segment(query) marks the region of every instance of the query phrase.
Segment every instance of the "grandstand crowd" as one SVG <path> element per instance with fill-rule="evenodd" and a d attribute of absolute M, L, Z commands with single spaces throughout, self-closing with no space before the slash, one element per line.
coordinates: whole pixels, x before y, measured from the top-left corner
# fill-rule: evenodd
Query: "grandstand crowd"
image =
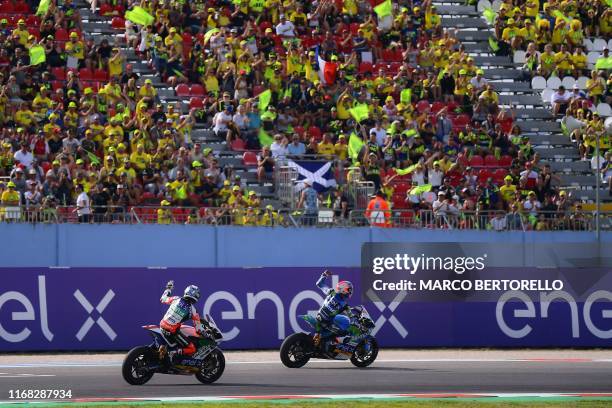
<path fill-rule="evenodd" d="M 171 223 L 176 220 L 174 208 L 182 208 L 180 222 L 197 223 L 224 216 L 224 222 L 245 225 L 279 225 L 283 217 L 229 167 L 222 166 L 218 152 L 191 138 L 194 128 L 208 128 L 234 151 L 245 151 L 245 164 L 256 171 L 258 185 L 274 185 L 274 169 L 289 157 L 335 161 L 340 184 L 338 191 L 303 195 L 297 206 L 308 213 L 329 205 L 338 219 L 348 218 L 348 185 L 359 180 L 369 180 L 399 215 L 430 211 L 434 217 L 460 217 L 462 223 L 472 214 L 487 214 L 481 227 L 495 228 L 518 212 L 529 229 L 557 229 L 551 219 L 581 211 L 569 193 L 555 187 L 558 178 L 540 158 L 515 121 L 513 109 L 499 107 L 499 93 L 459 42 L 453 29 L 444 29 L 432 0 L 392 2 L 391 14 L 379 0 L 320 0 L 309 3 L 295 0 L 173 1 L 144 0 L 140 2 L 92 0 L 87 7 L 110 20 L 117 34 L 97 43 L 83 28 L 80 7 L 74 0 L 44 0 L 45 8 L 33 2 L 6 0 L 0 4 L 0 84 L 0 118 L 2 129 L 0 149 L 0 192 L 4 221 L 14 221 L 28 213 L 31 220 L 48 220 L 59 211 L 74 212 L 81 222 L 119 220 L 111 214 L 130 212 L 132 208 L 153 206 L 152 222 Z M 571 129 L 569 136 L 579 144 L 584 160 L 593 157 L 596 133 L 601 139 L 601 180 L 611 186 L 610 143 L 602 119 L 591 107 L 599 102 L 611 102 L 609 69 L 588 71 L 581 45 L 585 36 L 609 37 L 611 14 L 604 1 L 514 1 L 503 3 L 494 24 L 502 56 L 517 50 L 526 50 L 525 74 L 589 76 L 586 92 L 560 89 L 553 95 L 553 114 L 570 115 L 583 125 Z M 163 103 L 151 78 L 144 79 L 127 60 L 128 52 L 147 62 L 161 82 L 176 89 L 176 94 L 190 103 L 187 111 L 181 103 Z M 154 18 L 151 23 L 137 24 L 124 16 L 136 7 Z M 31 49 L 39 44 L 44 49 L 45 61 L 33 66 Z M 556 9 L 569 19 L 554 17 Z M 25 210 L 14 216 L 17 206 Z"/>

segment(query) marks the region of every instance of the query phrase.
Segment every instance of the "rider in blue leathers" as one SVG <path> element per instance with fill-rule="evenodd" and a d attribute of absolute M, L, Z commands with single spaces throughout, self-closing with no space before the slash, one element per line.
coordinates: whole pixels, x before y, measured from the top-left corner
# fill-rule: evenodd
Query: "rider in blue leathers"
<path fill-rule="evenodd" d="M 331 276 L 331 271 L 325 270 L 316 283 L 316 284 L 326 296 L 326 297 L 316 316 L 317 319 L 324 328 L 332 326 L 336 328 L 341 332 L 346 332 L 350 326 L 350 318 L 342 312 L 349 310 L 348 301 L 352 295 L 353 289 L 352 283 L 348 281 L 339 281 L 334 289 L 333 289 L 326 284 L 327 279 Z M 319 333 L 315 337 L 315 343 L 320 343 L 321 337 Z"/>

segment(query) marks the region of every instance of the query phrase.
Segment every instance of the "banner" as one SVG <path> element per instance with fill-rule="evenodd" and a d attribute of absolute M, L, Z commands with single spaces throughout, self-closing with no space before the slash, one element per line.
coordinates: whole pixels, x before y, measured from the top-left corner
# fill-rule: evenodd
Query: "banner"
<path fill-rule="evenodd" d="M 0 289 L 0 351 L 125 350 L 151 342 L 149 334 L 140 326 L 159 323 L 167 308 L 159 299 L 167 281 L 175 280 L 175 293 L 180 294 L 186 285 L 197 284 L 203 295 L 197 307 L 201 314 L 212 314 L 226 340 L 220 346 L 225 349 L 277 349 L 285 337 L 296 331 L 308 331 L 308 327 L 296 316 L 318 310 L 324 296 L 315 285 L 322 268 L 232 268 L 220 269 L 74 268 L 58 269 L 36 268 L 4 269 L 0 271 L 3 277 Z M 520 291 L 508 292 L 495 302 L 406 302 L 407 292 L 399 292 L 394 302 L 384 302 L 371 295 L 359 300 L 361 280 L 359 268 L 334 268 L 331 284 L 341 279 L 353 281 L 356 290 L 351 305 L 363 303 L 376 324 L 375 334 L 381 347 L 609 347 L 612 336 L 612 293 L 606 280 L 585 292 L 585 301 L 576 301 L 572 296 L 548 297 L 535 302 L 522 295 Z M 512 268 L 505 271 L 510 276 Z"/>

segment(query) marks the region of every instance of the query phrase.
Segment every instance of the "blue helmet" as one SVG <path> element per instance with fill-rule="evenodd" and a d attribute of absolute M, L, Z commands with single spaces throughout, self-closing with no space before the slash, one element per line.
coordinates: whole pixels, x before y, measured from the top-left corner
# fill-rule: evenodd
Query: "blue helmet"
<path fill-rule="evenodd" d="M 189 285 L 189 286 L 185 288 L 184 294 L 183 297 L 187 299 L 192 301 L 194 303 L 198 301 L 201 295 L 198 287 L 194 285 Z"/>

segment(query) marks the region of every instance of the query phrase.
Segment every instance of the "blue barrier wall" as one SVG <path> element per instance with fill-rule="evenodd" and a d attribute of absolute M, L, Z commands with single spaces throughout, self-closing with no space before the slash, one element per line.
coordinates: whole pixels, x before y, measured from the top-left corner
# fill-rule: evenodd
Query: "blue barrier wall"
<path fill-rule="evenodd" d="M 322 266 L 353 267 L 359 265 L 361 245 L 366 242 L 468 242 L 525 244 L 522 256 L 529 261 L 533 243 L 577 242 L 598 245 L 593 232 L 505 232 L 359 228 L 301 229 L 292 228 L 222 227 L 175 225 L 83 225 L 68 224 L 49 225 L 3 224 L 0 228 L 2 243 L 0 247 L 1 267 L 45 267 L 49 266 L 92 267 L 261 267 Z M 612 233 L 602 233 L 600 245 L 600 254 L 607 254 L 612 242 Z"/>

